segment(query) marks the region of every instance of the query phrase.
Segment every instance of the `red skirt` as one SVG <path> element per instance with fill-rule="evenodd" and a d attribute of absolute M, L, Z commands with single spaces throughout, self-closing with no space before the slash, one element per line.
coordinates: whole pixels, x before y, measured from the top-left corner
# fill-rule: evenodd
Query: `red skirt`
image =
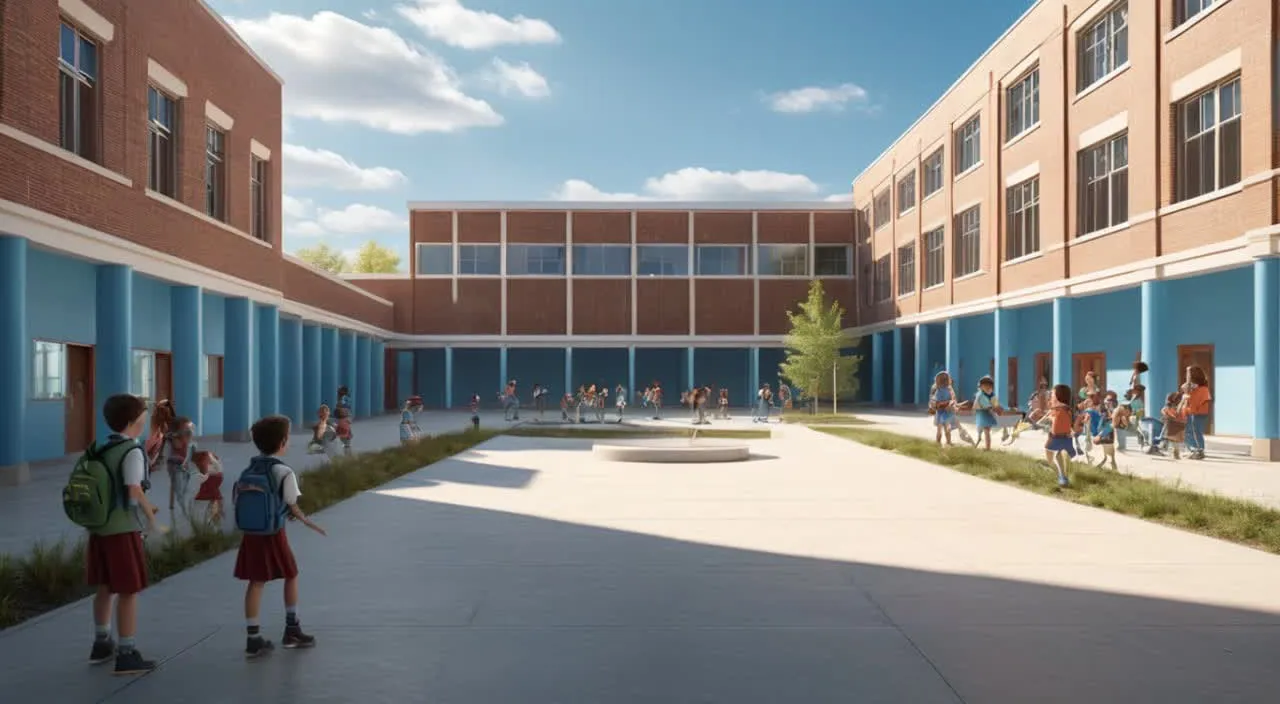
<path fill-rule="evenodd" d="M 112 594 L 137 594 L 147 586 L 148 578 L 147 560 L 140 532 L 131 532 L 119 534 L 103 536 L 90 534 L 86 549 L 86 583 L 90 586 L 106 586 Z"/>
<path fill-rule="evenodd" d="M 294 556 L 288 541 L 286 532 L 283 528 L 277 534 L 268 536 L 258 535 L 243 535 L 233 574 L 238 579 L 253 582 L 267 582 L 279 579 L 291 579 L 297 577 L 298 569 Z"/>
<path fill-rule="evenodd" d="M 208 476 L 200 488 L 193 500 L 202 501 L 220 501 L 222 498 L 221 489 L 223 478 L 223 474 L 213 474 Z"/>

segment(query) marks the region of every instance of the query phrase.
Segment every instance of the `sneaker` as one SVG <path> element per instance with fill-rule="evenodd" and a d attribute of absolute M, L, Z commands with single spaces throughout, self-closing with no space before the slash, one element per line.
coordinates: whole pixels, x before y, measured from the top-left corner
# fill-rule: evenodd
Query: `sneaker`
<path fill-rule="evenodd" d="M 104 640 L 96 640 L 93 644 L 89 658 L 89 663 L 95 665 L 107 662 L 114 658 L 116 654 L 116 645 L 114 641 L 110 639 Z"/>
<path fill-rule="evenodd" d="M 1063 475 L 1059 475 L 1057 481 L 1059 487 L 1065 488 L 1069 486 L 1069 481 L 1067 477 Z"/>
<path fill-rule="evenodd" d="M 116 655 L 114 675 L 131 675 L 147 673 L 155 669 L 157 665 L 155 661 L 145 660 L 139 651 L 135 649 L 124 652 L 120 652 Z"/>
<path fill-rule="evenodd" d="M 274 650 L 274 646 L 273 642 L 260 636 L 247 637 L 245 653 L 246 658 L 252 659 L 267 655 Z"/>
<path fill-rule="evenodd" d="M 287 649 L 306 648 L 314 647 L 316 641 L 315 637 L 304 633 L 299 626 L 287 626 L 282 641 L 282 646 Z"/>

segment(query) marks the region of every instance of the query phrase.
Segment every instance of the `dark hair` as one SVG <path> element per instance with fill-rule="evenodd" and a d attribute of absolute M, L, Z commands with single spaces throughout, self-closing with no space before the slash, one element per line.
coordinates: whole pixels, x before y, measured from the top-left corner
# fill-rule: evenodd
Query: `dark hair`
<path fill-rule="evenodd" d="M 175 420 L 174 416 L 175 412 L 171 401 L 165 399 L 157 402 L 154 406 L 152 412 L 152 427 L 163 433 L 167 433 L 171 431 Z"/>
<path fill-rule="evenodd" d="M 120 434 L 147 411 L 147 405 L 142 398 L 129 394 L 117 394 L 107 398 L 103 406 L 103 417 L 109 429 Z"/>
<path fill-rule="evenodd" d="M 1189 367 L 1189 374 L 1191 382 L 1199 386 L 1207 386 L 1208 382 L 1207 375 L 1201 366 L 1193 365 Z"/>
<path fill-rule="evenodd" d="M 343 385 L 338 388 L 338 395 L 340 396 L 345 395 L 349 395 L 349 390 L 347 386 Z"/>
<path fill-rule="evenodd" d="M 1053 387 L 1053 395 L 1056 402 L 1066 405 L 1070 405 L 1072 397 L 1072 392 L 1070 387 L 1064 384 L 1058 384 Z"/>
<path fill-rule="evenodd" d="M 271 455 L 280 451 L 284 446 L 289 436 L 292 423 L 288 417 L 280 415 L 270 415 L 260 419 L 253 424 L 250 430 L 253 443 L 260 453 L 264 455 Z"/>
<path fill-rule="evenodd" d="M 1180 401 L 1181 397 L 1181 392 L 1171 392 L 1166 398 L 1166 405 L 1176 405 Z"/>
<path fill-rule="evenodd" d="M 192 419 L 182 416 L 180 416 L 173 419 L 170 424 L 168 431 L 170 433 L 178 433 L 182 431 L 185 425 L 192 423 Z"/>
<path fill-rule="evenodd" d="M 994 381 L 991 376 L 984 375 L 979 381 L 978 384 L 980 387 L 985 385 L 989 385 L 994 387 Z"/>

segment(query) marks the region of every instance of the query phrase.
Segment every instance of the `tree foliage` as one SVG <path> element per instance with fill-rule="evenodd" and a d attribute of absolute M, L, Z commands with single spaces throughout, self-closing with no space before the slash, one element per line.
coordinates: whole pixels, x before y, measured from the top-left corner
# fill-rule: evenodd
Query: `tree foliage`
<path fill-rule="evenodd" d="M 396 273 L 399 269 L 401 262 L 401 257 L 391 249 L 369 240 L 354 255 L 350 270 L 355 273 L 377 274 L 382 273 Z"/>
<path fill-rule="evenodd" d="M 860 356 L 840 354 L 842 350 L 856 346 L 858 341 L 844 332 L 843 323 L 844 311 L 837 300 L 827 301 L 822 282 L 814 279 L 810 286 L 807 299 L 799 304 L 796 311 L 787 313 L 791 328 L 784 340 L 787 356 L 780 366 L 781 376 L 788 384 L 805 390 L 805 395 L 810 398 L 832 398 L 833 366 L 835 366 L 836 397 L 852 397 L 858 391 L 857 369 L 861 360 Z"/>
<path fill-rule="evenodd" d="M 296 251 L 295 256 L 318 268 L 335 274 L 342 273 L 347 270 L 348 264 L 344 256 L 338 250 L 334 249 L 323 243 L 320 243 L 311 247 L 305 247 Z"/>

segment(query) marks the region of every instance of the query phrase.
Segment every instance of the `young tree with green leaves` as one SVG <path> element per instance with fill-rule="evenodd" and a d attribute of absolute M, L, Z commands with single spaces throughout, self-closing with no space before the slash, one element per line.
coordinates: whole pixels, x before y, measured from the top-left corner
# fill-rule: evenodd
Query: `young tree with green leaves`
<path fill-rule="evenodd" d="M 356 273 L 376 274 L 381 273 L 395 273 L 399 271 L 401 257 L 391 249 L 369 240 L 354 255 L 350 271 Z"/>
<path fill-rule="evenodd" d="M 301 248 L 294 253 L 296 257 L 322 270 L 337 274 L 341 273 L 347 270 L 348 265 L 344 256 L 338 250 L 334 249 L 323 243 L 320 243 L 314 246 Z"/>
<path fill-rule="evenodd" d="M 810 286 L 807 299 L 798 305 L 798 311 L 787 311 L 791 329 L 783 341 L 788 356 L 780 366 L 781 377 L 790 385 L 804 390 L 805 397 L 813 401 L 819 398 L 832 398 L 834 381 L 836 398 L 851 398 L 856 394 L 859 386 L 856 376 L 861 357 L 856 355 L 842 355 L 841 350 L 856 346 L 858 341 L 844 332 L 843 323 L 844 310 L 837 300 L 827 301 L 822 282 L 814 279 Z"/>

